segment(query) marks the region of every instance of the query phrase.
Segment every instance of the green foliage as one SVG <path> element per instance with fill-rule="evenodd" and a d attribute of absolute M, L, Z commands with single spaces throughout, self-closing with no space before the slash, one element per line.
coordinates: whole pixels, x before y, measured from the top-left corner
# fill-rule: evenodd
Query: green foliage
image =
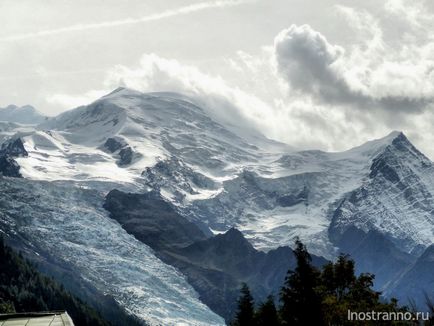
<path fill-rule="evenodd" d="M 40 274 L 32 264 L 24 259 L 21 254 L 16 254 L 12 249 L 5 245 L 2 237 L 0 237 L 0 313 L 25 312 L 34 312 L 56 310 L 66 310 L 73 320 L 76 325 L 103 326 L 110 325 L 108 322 L 104 321 L 98 313 L 80 300 L 64 290 L 64 288 L 52 279 Z"/>
<path fill-rule="evenodd" d="M 280 307 L 276 308 L 274 300 L 271 296 L 253 312 L 254 303 L 247 286 L 244 283 L 239 303 L 239 312 L 243 312 L 243 321 L 249 320 L 249 323 L 240 323 L 239 314 L 233 325 L 241 326 L 246 325 L 263 326 L 310 325 L 410 325 L 405 322 L 379 321 L 360 321 L 348 320 L 348 311 L 355 312 L 372 312 L 381 313 L 385 312 L 404 313 L 411 311 L 406 307 L 400 307 L 396 299 L 384 302 L 381 298 L 381 293 L 373 290 L 374 274 L 365 273 L 355 276 L 355 262 L 346 255 L 340 255 L 336 261 L 324 265 L 321 270 L 313 266 L 311 262 L 311 257 L 306 248 L 300 241 L 296 239 L 294 252 L 297 263 L 296 269 L 289 271 L 280 292 Z M 427 297 L 427 304 L 434 314 L 434 304 Z M 432 320 L 426 324 L 431 325 Z"/>

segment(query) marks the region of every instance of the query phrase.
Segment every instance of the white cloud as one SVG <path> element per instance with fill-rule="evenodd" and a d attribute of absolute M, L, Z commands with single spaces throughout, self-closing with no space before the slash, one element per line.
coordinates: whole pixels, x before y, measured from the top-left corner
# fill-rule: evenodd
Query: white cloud
<path fill-rule="evenodd" d="M 398 111 L 419 111 L 434 101 L 434 62 L 431 56 L 427 56 L 427 50 L 431 54 L 430 47 L 419 47 L 411 44 L 399 49 L 392 48 L 383 41 L 381 31 L 370 16 L 364 12 L 364 22 L 372 22 L 369 29 L 372 37 L 365 40 L 362 45 L 346 50 L 337 45 L 330 44 L 324 36 L 307 25 L 299 26 L 294 25 L 280 33 L 275 39 L 275 55 L 278 71 L 294 90 L 301 91 L 329 104 L 344 104 L 366 109 L 384 109 Z M 348 8 L 339 7 L 340 11 L 351 17 L 356 29 L 366 33 L 366 28 L 361 25 L 361 15 Z"/>
<path fill-rule="evenodd" d="M 107 28 L 143 23 L 170 18 L 176 16 L 189 14 L 208 9 L 230 7 L 252 2 L 252 0 L 215 0 L 217 1 L 201 2 L 190 5 L 145 16 L 138 18 L 127 18 L 119 20 L 107 21 L 97 23 L 79 24 L 54 29 L 44 30 L 28 33 L 8 36 L 6 37 L 0 38 L 0 42 L 15 41 L 41 37 L 87 30 Z"/>
<path fill-rule="evenodd" d="M 384 136 L 394 129 L 403 130 L 425 152 L 434 157 L 431 147 L 434 137 L 431 130 L 434 119 L 431 102 L 434 97 L 433 61 L 434 55 L 434 42 L 418 42 L 430 38 L 425 28 L 412 23 L 413 15 L 398 18 L 414 27 L 406 29 L 413 37 L 398 34 L 392 40 L 383 22 L 402 15 L 400 9 L 392 9 L 387 5 L 375 15 L 368 12 L 340 6 L 336 7 L 339 17 L 345 21 L 356 42 L 351 45 L 335 45 L 319 32 L 308 25 L 293 25 L 277 34 L 272 46 L 265 47 L 255 54 L 240 51 L 222 61 L 236 78 L 230 78 L 207 74 L 192 65 L 187 65 L 177 60 L 163 58 L 155 54 L 144 55 L 137 67 L 120 65 L 110 70 L 105 85 L 107 91 L 122 83 L 126 86 L 147 92 L 156 91 L 174 91 L 191 95 L 219 120 L 239 128 L 260 130 L 266 135 L 304 149 L 344 150 L 368 140 Z M 72 97 L 58 96 L 50 99 L 65 103 L 72 102 Z M 85 99 L 80 97 L 76 103 L 82 104 Z M 401 37 L 408 41 L 403 44 Z"/>
<path fill-rule="evenodd" d="M 291 27 L 280 32 L 274 40 L 275 56 L 278 71 L 294 90 L 310 93 L 317 96 L 330 99 L 341 96 L 348 92 L 347 85 L 343 79 L 340 62 L 345 52 L 342 47 L 331 45 L 322 34 L 314 30 L 308 25 L 299 26 L 293 25 Z"/>
<path fill-rule="evenodd" d="M 60 111 L 62 111 L 89 104 L 90 103 L 107 94 L 109 92 L 106 90 L 94 90 L 84 93 L 86 94 L 75 95 L 60 93 L 50 95 L 46 97 L 46 101 L 51 104 L 55 105 L 59 107 Z"/>
<path fill-rule="evenodd" d="M 146 92 L 167 91 L 182 93 L 194 97 L 198 102 L 202 103 L 217 120 L 240 128 L 249 129 L 253 128 L 258 129 L 268 120 L 271 108 L 267 103 L 255 96 L 232 85 L 228 85 L 220 76 L 209 76 L 195 67 L 181 64 L 178 60 L 161 58 L 155 54 L 147 54 L 142 57 L 139 67 L 132 68 L 120 65 L 112 69 L 108 74 L 106 85 L 113 88 L 121 83 L 128 87 Z M 247 124 L 237 124 L 242 121 L 247 121 Z"/>

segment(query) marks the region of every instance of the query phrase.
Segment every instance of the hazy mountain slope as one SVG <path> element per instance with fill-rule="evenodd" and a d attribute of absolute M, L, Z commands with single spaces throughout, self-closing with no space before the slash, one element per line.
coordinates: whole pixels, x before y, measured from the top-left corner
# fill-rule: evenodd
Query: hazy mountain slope
<path fill-rule="evenodd" d="M 342 251 L 349 251 L 364 260 L 365 267 L 375 267 L 382 285 L 389 286 L 434 240 L 434 164 L 415 148 L 402 133 L 397 132 L 344 152 L 330 153 L 315 150 L 299 151 L 267 139 L 254 131 L 239 130 L 219 119 L 217 115 L 185 96 L 171 93 L 142 93 L 124 88 L 120 88 L 89 105 L 77 108 L 50 119 L 33 129 L 8 124 L 0 134 L 4 144 L 20 139 L 28 156 L 14 157 L 19 174 L 28 179 L 53 181 L 66 180 L 78 186 L 108 192 L 115 188 L 140 194 L 153 189 L 175 208 L 177 214 L 196 224 L 205 235 L 223 233 L 234 227 L 240 230 L 256 249 L 271 250 L 280 246 L 291 245 L 295 236 L 299 236 L 314 254 L 332 258 Z M 351 235 L 356 236 L 357 246 L 347 245 Z M 126 221 L 136 228 L 136 219 Z"/>
<path fill-rule="evenodd" d="M 412 265 L 387 289 L 386 294 L 397 298 L 403 302 L 413 301 L 420 309 L 427 310 L 426 296 L 433 302 L 434 300 L 434 276 L 433 272 L 434 266 L 434 245 L 430 245 L 423 253 L 413 265 Z"/>
<path fill-rule="evenodd" d="M 105 210 L 101 207 L 103 198 L 96 191 L 79 189 L 68 184 L 58 185 L 52 183 L 2 178 L 0 182 L 0 229 L 7 234 L 19 235 L 31 244 L 37 253 L 56 257 L 61 261 L 73 266 L 77 276 L 85 279 L 102 292 L 111 296 L 130 313 L 153 324 L 163 323 L 169 325 L 183 322 L 192 325 L 223 325 L 223 320 L 208 309 L 198 298 L 197 294 L 186 281 L 183 275 L 154 256 L 153 251 L 147 246 L 136 240 L 122 229 L 119 224 L 108 218 Z"/>
<path fill-rule="evenodd" d="M 171 205 L 163 201 L 160 195 L 154 192 L 142 194 L 124 193 L 114 189 L 106 197 L 104 206 L 110 213 L 110 217 L 118 221 L 126 231 L 153 248 L 162 260 L 176 267 L 186 275 L 189 281 L 198 292 L 202 300 L 217 313 L 223 316 L 228 321 L 233 319 L 239 292 L 242 282 L 247 282 L 258 302 L 263 300 L 271 293 L 278 294 L 288 270 L 295 267 L 295 257 L 290 247 L 282 247 L 265 253 L 257 250 L 246 240 L 241 232 L 235 229 L 231 229 L 225 233 L 214 236 L 207 239 L 196 226 L 177 213 Z M 324 264 L 326 260 L 315 256 L 313 261 L 316 266 Z"/>
<path fill-rule="evenodd" d="M 366 232 L 377 228 L 402 251 L 422 250 L 433 241 L 433 232 L 431 215 L 434 174 L 431 162 L 412 146 L 402 134 L 395 132 L 382 139 L 369 142 L 358 147 L 341 153 L 328 153 L 320 151 L 308 151 L 294 152 L 289 148 L 250 132 L 247 142 L 242 131 L 238 134 L 231 128 L 217 122 L 207 110 L 198 106 L 188 97 L 171 93 L 155 93 L 145 94 L 124 88 L 120 88 L 89 105 L 66 112 L 39 125 L 37 131 L 19 132 L 13 137 L 22 139 L 28 156 L 14 159 L 20 165 L 19 173 L 26 178 L 48 180 L 70 180 L 109 190 L 121 185 L 133 191 L 158 190 L 168 200 L 172 202 L 183 216 L 214 232 L 223 232 L 233 227 L 241 230 L 256 247 L 267 250 L 292 243 L 294 236 L 300 236 L 314 253 L 330 257 L 338 252 L 335 243 L 347 225 L 356 225 Z M 388 170 L 395 170 L 400 179 L 394 180 Z M 366 191 L 370 194 L 364 197 L 361 193 Z M 250 142 L 256 138 L 257 144 Z"/>
<path fill-rule="evenodd" d="M 14 105 L 10 105 L 5 108 L 0 108 L 0 121 L 5 121 L 15 123 L 25 124 L 36 125 L 44 121 L 46 117 L 40 113 L 33 107 L 28 105 L 20 107 Z"/>

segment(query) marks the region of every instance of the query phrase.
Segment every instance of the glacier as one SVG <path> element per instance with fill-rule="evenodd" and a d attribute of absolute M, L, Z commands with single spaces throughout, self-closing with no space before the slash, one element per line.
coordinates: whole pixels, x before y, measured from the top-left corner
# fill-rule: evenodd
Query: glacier
<path fill-rule="evenodd" d="M 225 325 L 224 320 L 200 301 L 197 294 L 179 271 L 156 258 L 151 249 L 130 235 L 116 222 L 108 217 L 102 206 L 104 198 L 98 191 L 78 188 L 66 183 L 54 183 L 2 178 L 0 182 L 0 228 L 4 233 L 25 239 L 36 253 L 55 257 L 73 266 L 75 272 L 102 292 L 111 296 L 130 313 L 144 320 L 150 325 Z"/>
<path fill-rule="evenodd" d="M 392 149 L 403 160 L 423 160 L 428 166 L 433 164 L 419 152 L 415 156 L 413 152 L 400 153 L 404 149 L 393 145 L 394 140 L 401 137 L 399 131 L 343 152 L 330 153 L 316 150 L 298 151 L 291 147 L 268 139 L 259 133 L 254 136 L 250 133 L 248 137 L 221 123 L 205 108 L 199 107 L 192 98 L 173 93 L 144 93 L 124 88 L 119 88 L 95 102 L 66 112 L 45 121 L 32 129 L 22 126 L 7 132 L 9 138 L 18 137 L 23 140 L 28 156 L 16 158 L 23 176 L 32 180 L 69 180 L 86 187 L 99 187 L 106 192 L 118 186 L 130 191 L 141 192 L 157 188 L 165 198 L 176 206 L 181 214 L 192 221 L 206 225 L 212 233 L 221 233 L 235 227 L 242 231 L 257 249 L 268 250 L 292 243 L 296 235 L 306 242 L 313 253 L 330 258 L 334 257 L 339 250 L 330 238 L 330 233 L 337 230 L 336 210 L 351 211 L 347 197 L 365 184 L 373 184 L 371 169 L 377 157 Z M 424 248 L 432 243 L 434 232 L 429 225 L 432 220 L 421 216 L 419 231 L 412 231 L 415 235 L 411 241 L 405 235 L 412 222 L 405 227 L 402 220 L 387 235 L 407 253 L 418 247 Z M 115 139 L 130 151 L 131 160 L 126 164 L 120 164 L 122 149 L 110 150 L 104 145 L 108 139 Z M 431 168 L 422 172 L 412 168 L 411 172 L 420 176 L 421 184 L 431 184 L 434 175 Z M 398 212 L 417 219 L 421 212 L 409 208 Z M 365 224 L 364 231 L 374 228 L 383 231 L 379 223 Z M 429 188 L 421 196 L 430 197 L 434 192 Z M 386 196 L 378 189 L 373 196 Z M 382 203 L 377 203 L 369 212 L 374 212 Z M 304 194 L 298 201 L 290 200 Z M 387 211 L 394 208 L 389 205 Z"/>
<path fill-rule="evenodd" d="M 0 142 L 5 143 L 17 139 L 22 140 L 27 156 L 14 157 L 24 179 L 1 178 L 1 230 L 26 238 L 39 250 L 72 263 L 82 276 L 97 287 L 111 295 L 129 311 L 145 320 L 187 325 L 220 324 L 224 321 L 203 305 L 182 274 L 156 258 L 151 249 L 126 233 L 121 226 L 109 218 L 102 205 L 105 196 L 112 188 L 139 194 L 151 190 L 158 191 L 182 216 L 195 223 L 208 235 L 223 233 L 235 227 L 258 249 L 265 251 L 292 244 L 295 237 L 299 237 L 314 254 L 332 259 L 340 252 L 342 240 L 354 227 L 364 233 L 377 232 L 401 252 L 416 257 L 434 243 L 434 164 L 411 144 L 404 134 L 395 131 L 383 138 L 371 141 L 343 152 L 327 152 L 316 150 L 302 150 L 268 139 L 259 133 L 240 131 L 220 120 L 194 99 L 176 93 L 143 93 L 130 89 L 120 88 L 90 104 L 70 110 L 35 126 L 11 122 L 0 122 Z"/>

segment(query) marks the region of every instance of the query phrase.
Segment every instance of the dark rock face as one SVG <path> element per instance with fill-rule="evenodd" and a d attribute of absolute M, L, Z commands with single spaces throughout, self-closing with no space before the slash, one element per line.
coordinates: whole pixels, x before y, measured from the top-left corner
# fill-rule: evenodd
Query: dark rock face
<path fill-rule="evenodd" d="M 0 172 L 1 172 L 3 176 L 12 177 L 22 177 L 22 176 L 19 171 L 20 167 L 16 161 L 12 158 L 8 156 L 0 156 Z"/>
<path fill-rule="evenodd" d="M 347 194 L 332 213 L 332 219 L 329 228 L 329 238 L 343 253 L 349 253 L 356 262 L 357 272 L 369 272 L 376 275 L 374 284 L 377 289 L 382 291 L 386 297 L 397 297 L 404 304 L 408 303 L 409 298 L 416 301 L 419 307 L 425 299 L 423 289 L 433 289 L 430 278 L 433 273 L 427 267 L 427 262 L 414 262 L 425 249 L 424 243 L 429 242 L 421 226 L 431 228 L 434 220 L 433 210 L 434 204 L 430 182 L 423 178 L 424 175 L 432 175 L 434 168 L 433 163 L 414 147 L 403 134 L 400 134 L 375 157 L 371 163 L 369 176 L 360 187 Z"/>
<path fill-rule="evenodd" d="M 368 272 L 375 274 L 375 287 L 381 290 L 388 287 L 392 281 L 398 278 L 408 266 L 414 262 L 415 258 L 409 254 L 401 251 L 383 234 L 377 231 L 373 230 L 366 233 L 354 227 L 350 227 L 342 236 L 337 244 L 342 252 L 350 255 L 356 262 L 356 269 L 357 273 Z"/>
<path fill-rule="evenodd" d="M 3 155 L 8 155 L 12 157 L 26 157 L 29 155 L 28 154 L 24 147 L 22 140 L 18 138 L 14 140 L 3 144 L 2 145 L 0 152 Z"/>
<path fill-rule="evenodd" d="M 419 311 L 428 311 L 428 307 L 426 305 L 426 296 L 434 303 L 434 245 L 430 245 L 410 268 L 393 284 L 388 292 L 389 296 L 397 298 L 403 304 L 409 304 L 409 299 L 413 300 Z"/>
<path fill-rule="evenodd" d="M 113 153 L 117 151 L 126 146 L 126 142 L 118 138 L 108 138 L 104 144 L 103 147 L 112 153 Z"/>
<path fill-rule="evenodd" d="M 125 166 L 131 164 L 134 158 L 135 153 L 125 140 L 119 137 L 109 137 L 106 141 L 102 147 L 111 153 L 118 153 L 119 158 L 116 162 L 118 166 Z"/>
<path fill-rule="evenodd" d="M 19 157 L 24 157 L 28 156 L 28 154 L 24 147 L 22 140 L 18 137 L 17 139 L 3 143 L 0 150 L 0 172 L 3 176 L 14 177 L 22 177 L 19 171 L 20 167 L 14 158 Z"/>
<path fill-rule="evenodd" d="M 177 257 L 182 257 L 182 262 L 189 261 L 191 265 L 188 269 L 179 268 L 179 263 L 173 263 L 187 275 L 192 284 L 200 294 L 202 299 L 209 307 L 222 316 L 228 321 L 232 319 L 236 310 L 241 282 L 247 282 L 257 302 L 262 301 L 270 294 L 274 294 L 277 299 L 279 292 L 289 269 L 295 268 L 296 262 L 292 249 L 288 247 L 280 247 L 267 253 L 256 250 L 244 237 L 242 233 L 235 229 L 231 229 L 227 232 L 193 244 L 176 252 Z M 320 266 L 326 263 L 325 259 L 313 255 L 313 265 Z"/>
<path fill-rule="evenodd" d="M 434 220 L 433 215 L 434 199 L 430 191 L 430 186 L 421 176 L 425 174 L 430 175 L 434 172 L 434 164 L 415 148 L 404 135 L 400 134 L 380 153 L 374 158 L 370 167 L 369 178 L 359 187 L 347 194 L 335 210 L 331 212 L 332 221 L 329 228 L 329 233 L 331 241 L 337 243 L 349 227 L 353 226 L 367 233 L 371 230 L 375 230 L 386 235 L 400 251 L 414 252 L 418 244 L 422 242 L 420 236 L 423 236 L 415 226 L 410 233 L 407 227 L 402 227 L 408 218 L 410 225 L 418 226 L 428 220 L 431 224 Z M 408 207 L 413 211 L 410 216 Z"/>
<path fill-rule="evenodd" d="M 163 200 L 159 194 L 155 192 L 144 194 L 127 194 L 117 190 L 113 190 L 107 195 L 104 207 L 110 212 L 110 216 L 118 221 L 126 231 L 155 250 L 158 257 L 167 263 L 172 265 L 185 274 L 189 282 L 200 295 L 201 300 L 214 311 L 222 316 L 228 321 L 234 316 L 240 286 L 242 282 L 248 283 L 256 300 L 263 300 L 271 293 L 278 294 L 288 270 L 295 267 L 295 258 L 291 248 L 287 247 L 281 247 L 266 253 L 257 250 L 246 240 L 241 232 L 235 229 L 231 229 L 225 233 L 208 238 L 200 231 L 199 227 L 179 215 L 171 205 Z M 313 265 L 320 266 L 326 263 L 325 259 L 313 256 Z"/>
<path fill-rule="evenodd" d="M 178 200 L 182 201 L 185 196 L 184 192 L 191 194 L 197 194 L 196 188 L 207 189 L 216 189 L 216 185 L 214 181 L 201 173 L 195 171 L 187 165 L 181 160 L 175 157 L 171 157 L 167 159 L 159 161 L 152 167 L 148 167 L 142 172 L 142 176 L 148 186 L 155 190 L 159 190 L 163 188 L 169 188 Z"/>
<path fill-rule="evenodd" d="M 209 239 L 197 242 L 181 250 L 182 254 L 191 261 L 204 267 L 211 268 L 216 268 L 232 275 L 238 278 L 243 278 L 252 272 L 251 268 L 257 269 L 265 254 L 254 249 L 252 245 L 246 240 L 240 231 L 233 228 L 223 234 L 217 235 Z"/>
<path fill-rule="evenodd" d="M 158 193 L 153 192 L 142 194 L 129 194 L 116 190 L 112 190 L 106 197 L 104 208 L 110 212 L 110 216 L 121 224 L 126 231 L 132 234 L 139 240 L 158 250 L 177 247 L 187 246 L 198 240 L 202 240 L 206 238 L 197 226 L 180 216 L 171 205 L 164 201 Z"/>
<path fill-rule="evenodd" d="M 120 158 L 118 161 L 118 165 L 122 166 L 125 165 L 131 164 L 133 157 L 133 150 L 131 149 L 132 148 L 128 146 L 120 150 L 119 154 Z"/>

